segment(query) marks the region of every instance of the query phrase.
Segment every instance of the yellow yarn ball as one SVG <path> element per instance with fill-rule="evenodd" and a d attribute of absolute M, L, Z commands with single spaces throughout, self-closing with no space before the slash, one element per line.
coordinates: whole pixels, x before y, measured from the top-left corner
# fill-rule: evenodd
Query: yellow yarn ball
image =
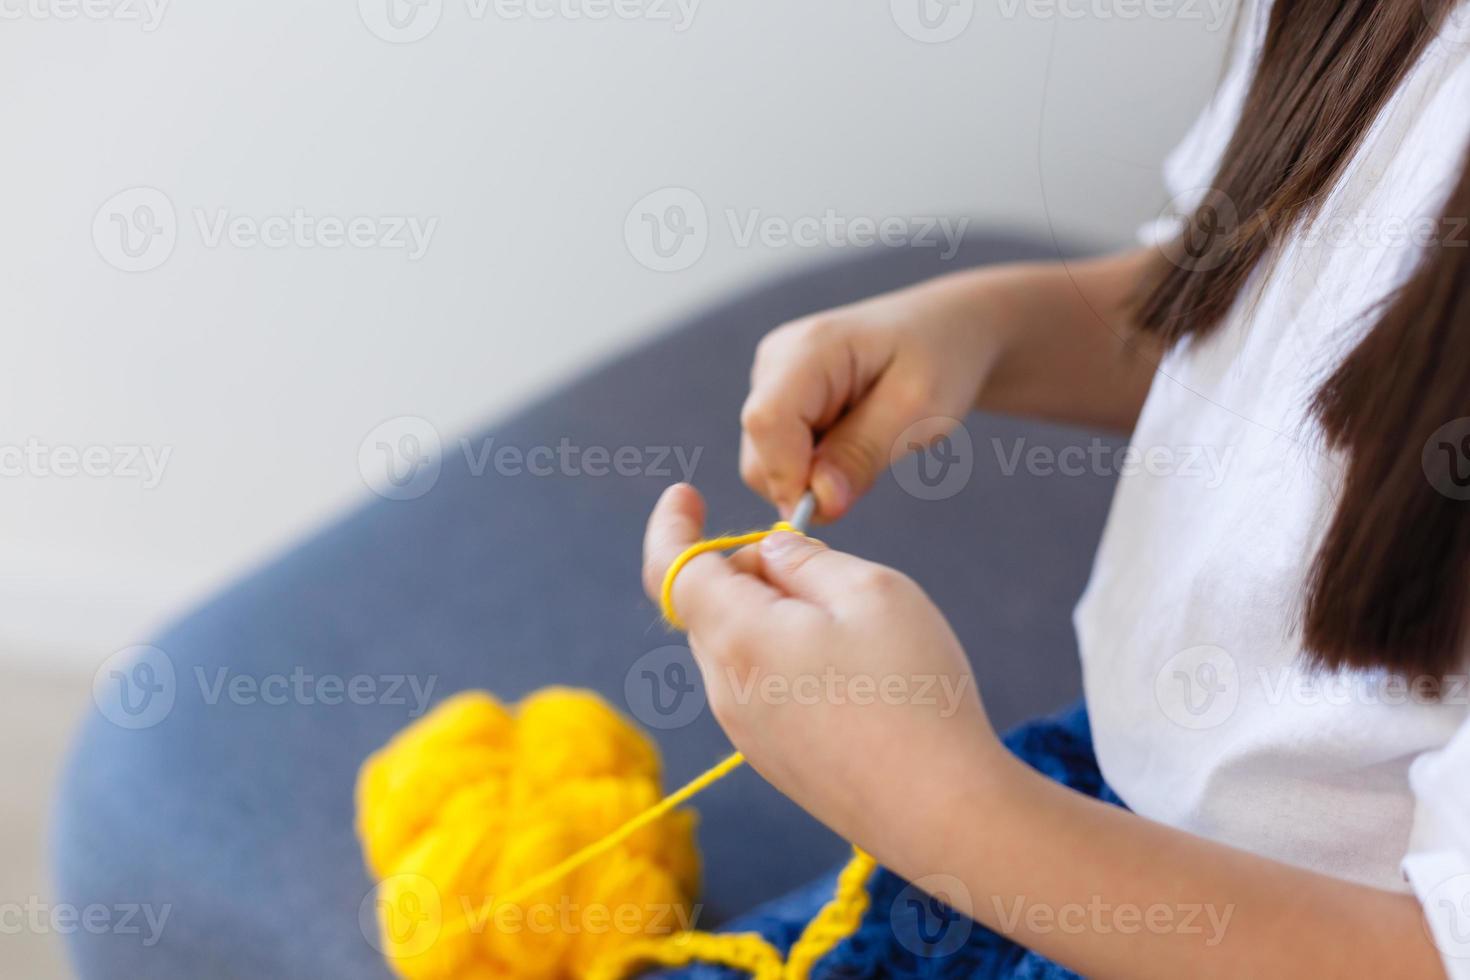
<path fill-rule="evenodd" d="M 595 694 L 562 687 L 535 692 L 511 711 L 485 692 L 460 693 L 399 734 L 363 764 L 357 783 L 357 829 L 368 867 L 379 882 L 375 899 L 381 948 L 398 975 L 416 980 L 493 977 L 550 978 L 585 976 L 599 959 L 688 924 L 700 874 L 692 812 L 674 810 L 553 884 L 497 902 L 572 854 L 607 835 L 660 800 L 660 758 L 648 738 Z"/>

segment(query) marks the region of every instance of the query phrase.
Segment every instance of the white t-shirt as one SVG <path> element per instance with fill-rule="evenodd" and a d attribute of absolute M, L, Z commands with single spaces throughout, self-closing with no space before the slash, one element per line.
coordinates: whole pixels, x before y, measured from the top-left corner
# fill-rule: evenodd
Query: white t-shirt
<path fill-rule="evenodd" d="M 1345 460 L 1327 447 L 1309 408 L 1315 391 L 1372 323 L 1371 308 L 1400 285 L 1422 257 L 1422 230 L 1456 234 L 1470 248 L 1470 231 L 1438 223 L 1470 147 L 1470 3 L 1462 3 L 1373 127 L 1316 221 L 1289 234 L 1255 276 L 1215 334 L 1179 346 L 1164 359 L 1142 412 L 1086 593 L 1075 613 L 1096 752 L 1103 776 L 1133 810 L 1150 818 L 1279 860 L 1350 880 L 1419 894 L 1451 975 L 1470 978 L 1470 695 L 1461 676 L 1442 688 L 1440 701 L 1385 673 L 1315 674 L 1303 666 L 1302 621 L 1306 578 L 1336 504 Z M 1267 7 L 1260 1 L 1247 9 L 1232 64 L 1214 100 L 1166 165 L 1166 182 L 1181 214 L 1203 198 L 1238 119 L 1265 33 Z M 1144 232 L 1156 242 L 1179 225 L 1167 218 Z"/>

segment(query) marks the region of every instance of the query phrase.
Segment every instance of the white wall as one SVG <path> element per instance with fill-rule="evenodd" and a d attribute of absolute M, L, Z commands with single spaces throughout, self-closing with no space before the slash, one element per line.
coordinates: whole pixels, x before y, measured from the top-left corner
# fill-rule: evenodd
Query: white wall
<path fill-rule="evenodd" d="M 1230 30 L 1216 0 L 1183 0 L 1140 17 L 1141 0 L 1059 0 L 997 0 L 703 0 L 687 15 L 664 0 L 420 0 L 417 42 L 385 42 L 387 0 L 0 0 L 0 216 L 0 372 L 0 652 L 90 663 L 145 637 L 151 625 L 367 493 L 356 460 L 364 435 L 389 416 L 422 415 L 447 434 L 469 427 L 712 297 L 814 257 L 813 249 L 736 243 L 725 215 L 884 217 L 946 215 L 1112 245 L 1163 204 L 1157 164 L 1211 90 Z M 437 220 L 422 258 L 391 248 L 211 245 L 205 229 L 224 212 L 252 223 L 299 209 L 310 217 Z M 706 250 L 678 273 L 649 270 L 625 239 L 625 219 L 642 196 L 669 185 L 691 189 L 708 211 Z M 129 446 L 170 453 L 158 486 L 126 474 L 65 476 L 67 447 L 99 447 L 92 468 L 119 470 Z M 116 220 L 148 216 L 176 238 L 156 237 L 128 273 Z M 932 44 L 908 36 L 921 2 L 955 38 Z M 639 16 L 575 17 L 600 6 Z M 31 445 L 47 459 L 14 458 Z"/>

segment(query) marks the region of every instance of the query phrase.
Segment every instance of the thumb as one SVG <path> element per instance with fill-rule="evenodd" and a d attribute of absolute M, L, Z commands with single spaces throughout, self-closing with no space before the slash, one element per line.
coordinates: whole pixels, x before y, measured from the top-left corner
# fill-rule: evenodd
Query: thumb
<path fill-rule="evenodd" d="M 819 503 L 819 512 L 825 520 L 834 520 L 844 515 L 856 500 L 869 489 L 895 459 L 910 452 L 912 447 L 895 445 L 907 429 L 926 414 L 920 399 L 913 394 L 911 382 L 890 372 L 880 378 L 875 387 L 824 436 L 816 448 L 811 485 Z"/>
<path fill-rule="evenodd" d="M 845 553 L 834 551 L 818 540 L 790 531 L 777 531 L 763 539 L 759 545 L 764 579 L 785 593 L 830 608 L 860 590 L 864 579 L 877 565 Z"/>

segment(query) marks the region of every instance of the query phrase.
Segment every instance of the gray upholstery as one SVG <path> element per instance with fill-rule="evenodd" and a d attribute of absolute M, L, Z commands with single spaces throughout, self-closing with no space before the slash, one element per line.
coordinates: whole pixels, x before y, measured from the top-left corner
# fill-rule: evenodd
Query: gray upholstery
<path fill-rule="evenodd" d="M 388 975 L 358 927 L 359 904 L 370 888 L 351 829 L 353 777 L 362 758 L 410 720 L 405 705 L 209 704 L 198 689 L 196 668 L 212 679 L 220 667 L 255 677 L 301 668 L 314 674 L 434 676 L 436 700 L 460 688 L 487 688 L 510 700 L 549 682 L 594 687 L 623 707 L 625 675 L 638 656 L 672 642 L 639 587 L 639 548 L 644 519 L 667 477 L 474 476 L 452 445 L 436 486 L 419 500 L 373 502 L 337 521 L 184 618 L 153 641 L 175 664 L 179 691 L 172 712 L 157 726 L 130 732 L 94 716 L 80 735 L 60 794 L 54 840 L 61 902 L 148 903 L 171 910 L 160 942 L 146 949 L 135 935 L 77 933 L 70 942 L 83 978 L 374 978 Z M 919 501 L 887 478 L 847 521 L 823 534 L 831 544 L 901 568 L 922 583 L 951 618 L 975 663 L 987 704 L 1000 727 L 1076 698 L 1079 684 L 1069 611 L 1084 582 L 1108 501 L 1111 481 L 1098 477 L 1003 475 L 992 438 L 1056 448 L 1091 435 L 995 418 L 971 419 L 977 471 L 963 492 L 942 502 Z M 950 264 L 926 249 L 862 253 L 734 298 L 486 430 L 499 444 L 702 447 L 696 475 L 719 530 L 763 524 L 772 516 L 737 480 L 738 415 L 752 349 L 762 332 L 787 319 L 968 264 L 1051 256 L 1051 248 L 1001 236 L 971 240 Z M 780 894 L 841 860 L 845 845 L 746 770 L 701 798 L 707 923 Z M 671 786 L 713 762 L 728 748 L 707 711 L 685 727 L 657 733 Z"/>

